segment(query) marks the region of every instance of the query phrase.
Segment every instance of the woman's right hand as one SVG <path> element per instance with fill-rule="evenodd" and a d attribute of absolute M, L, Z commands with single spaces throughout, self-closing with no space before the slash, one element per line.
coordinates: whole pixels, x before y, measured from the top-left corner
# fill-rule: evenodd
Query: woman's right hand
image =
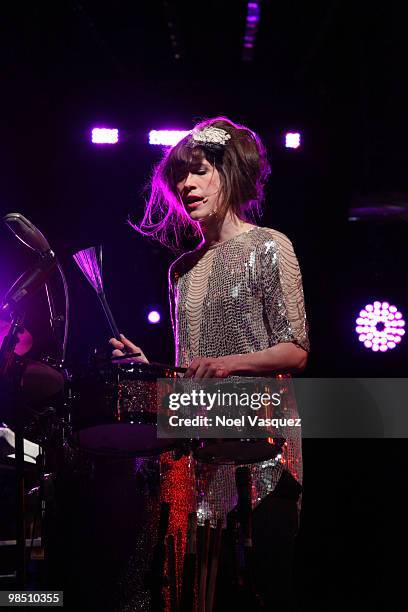
<path fill-rule="evenodd" d="M 125 357 L 128 355 L 124 351 L 125 347 L 129 353 L 140 353 L 142 354 L 133 360 L 145 363 L 149 363 L 141 348 L 135 345 L 122 334 L 120 334 L 121 342 L 115 338 L 111 338 L 109 341 L 114 348 L 112 352 L 112 356 L 117 357 Z"/>

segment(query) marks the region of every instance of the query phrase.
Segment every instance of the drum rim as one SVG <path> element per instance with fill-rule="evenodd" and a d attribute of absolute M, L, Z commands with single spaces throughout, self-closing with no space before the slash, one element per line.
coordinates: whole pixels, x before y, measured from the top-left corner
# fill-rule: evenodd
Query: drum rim
<path fill-rule="evenodd" d="M 111 457 L 124 458 L 157 457 L 164 453 L 176 450 L 178 446 L 178 440 L 173 438 L 163 439 L 163 445 L 148 449 L 144 448 L 139 451 L 133 450 L 126 451 L 124 450 L 116 450 L 112 448 L 107 449 L 106 447 L 92 448 L 89 446 L 82 443 L 80 439 L 80 434 L 86 432 L 90 433 L 90 430 L 100 427 L 112 427 L 116 428 L 122 426 L 130 426 L 126 423 L 119 424 L 97 425 L 70 432 L 69 443 L 70 447 L 76 450 L 92 456 Z"/>
<path fill-rule="evenodd" d="M 117 358 L 106 363 L 105 366 L 110 365 L 117 369 L 122 369 L 125 371 L 131 367 L 137 370 L 141 373 L 145 373 L 149 375 L 156 375 L 157 378 L 165 378 L 170 376 L 175 377 L 177 376 L 177 370 L 176 366 L 164 364 L 146 363 L 129 358 L 124 357 L 122 358 Z"/>
<path fill-rule="evenodd" d="M 230 465 L 234 466 L 255 464 L 276 459 L 277 455 L 282 452 L 282 446 L 273 444 L 265 445 L 267 438 L 246 439 L 228 438 L 221 442 L 221 439 L 212 438 L 202 439 L 205 443 L 204 446 L 193 448 L 193 456 L 195 460 L 201 463 L 215 465 Z M 211 455 L 210 448 L 214 446 L 214 450 L 218 448 L 221 451 L 224 444 L 229 442 L 236 444 L 241 444 L 245 446 L 254 448 L 259 443 L 265 451 L 269 448 L 276 451 L 268 456 L 254 456 L 253 458 L 237 459 Z M 214 444 L 210 443 L 214 440 Z M 217 445 L 217 440 L 220 440 Z"/>

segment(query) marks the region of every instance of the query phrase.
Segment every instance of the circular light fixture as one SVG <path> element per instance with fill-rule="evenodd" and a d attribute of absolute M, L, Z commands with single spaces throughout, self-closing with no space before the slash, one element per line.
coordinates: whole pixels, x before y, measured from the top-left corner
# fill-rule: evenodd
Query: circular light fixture
<path fill-rule="evenodd" d="M 159 312 L 155 310 L 149 312 L 147 318 L 148 318 L 148 322 L 152 324 L 156 324 L 160 322 L 161 317 Z"/>
<path fill-rule="evenodd" d="M 367 304 L 360 312 L 356 320 L 356 326 L 355 330 L 358 336 L 359 341 L 362 342 L 365 348 L 370 349 L 374 352 L 384 352 L 396 348 L 401 341 L 405 333 L 405 322 L 397 307 L 386 302 L 375 301 L 371 304 Z"/>

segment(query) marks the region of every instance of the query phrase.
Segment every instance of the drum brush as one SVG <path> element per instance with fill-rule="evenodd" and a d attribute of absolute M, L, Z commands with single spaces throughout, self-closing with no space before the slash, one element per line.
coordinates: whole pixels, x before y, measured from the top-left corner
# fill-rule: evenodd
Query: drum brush
<path fill-rule="evenodd" d="M 102 268 L 102 246 L 92 247 L 77 252 L 73 257 L 75 261 L 88 281 L 96 292 L 113 335 L 117 340 L 121 341 L 120 334 L 106 298 L 103 287 Z"/>

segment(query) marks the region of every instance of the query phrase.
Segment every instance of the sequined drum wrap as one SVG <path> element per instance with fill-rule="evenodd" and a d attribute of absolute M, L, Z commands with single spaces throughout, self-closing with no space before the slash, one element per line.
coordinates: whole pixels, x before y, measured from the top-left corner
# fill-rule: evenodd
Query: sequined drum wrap
<path fill-rule="evenodd" d="M 118 421 L 122 421 L 125 417 L 129 419 L 141 412 L 147 412 L 155 414 L 157 411 L 157 386 L 156 381 L 132 380 L 122 380 L 118 385 L 118 404 L 117 402 Z"/>
<path fill-rule="evenodd" d="M 169 299 L 176 351 L 176 365 L 187 367 L 195 357 L 216 357 L 260 351 L 282 342 L 292 342 L 309 351 L 308 326 L 305 311 L 302 281 L 299 265 L 290 240 L 278 230 L 254 226 L 248 231 L 206 249 L 200 249 L 184 254 L 169 269 Z M 214 526 L 218 518 L 225 520 L 226 514 L 236 505 L 235 468 L 227 465 L 217 466 L 190 461 L 189 489 L 194 478 L 196 485 L 196 509 L 200 525 L 208 517 Z M 301 432 L 286 442 L 283 452 L 274 459 L 251 465 L 253 484 L 253 507 L 274 488 L 284 468 L 289 470 L 298 482 L 302 482 Z M 296 408 L 294 396 L 291 410 Z M 167 463 L 167 478 L 170 469 Z"/>

